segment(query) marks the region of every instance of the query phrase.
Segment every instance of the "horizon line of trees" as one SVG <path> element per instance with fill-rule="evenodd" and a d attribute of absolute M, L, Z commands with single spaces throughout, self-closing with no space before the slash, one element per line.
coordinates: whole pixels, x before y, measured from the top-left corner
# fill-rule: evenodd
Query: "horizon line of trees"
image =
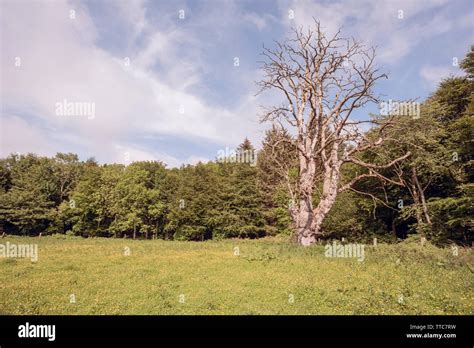
<path fill-rule="evenodd" d="M 94 160 L 79 161 L 77 154 L 60 153 L 51 158 L 31 154 L 21 155 L 13 154 L 0 160 L 0 233 L 34 236 L 59 233 L 86 237 L 151 238 L 199 241 L 224 238 L 255 238 L 278 235 L 297 235 L 290 211 L 294 205 L 288 186 L 298 180 L 300 170 L 294 136 L 275 123 L 267 132 L 258 153 L 257 165 L 232 161 L 215 161 L 169 169 L 160 161 L 136 161 L 127 166 L 116 164 L 99 164 Z M 323 223 L 320 238 L 368 239 L 375 236 L 384 241 L 395 241 L 411 234 L 422 234 L 436 243 L 454 242 L 468 244 L 473 243 L 474 189 L 473 181 L 474 51 L 474 45 L 461 65 L 466 75 L 444 79 L 434 93 L 422 103 L 419 117 L 395 116 L 396 122 L 387 131 L 386 140 L 376 154 L 368 148 L 358 157 L 368 163 L 383 163 L 388 158 L 397 158 L 409 152 L 410 156 L 388 168 L 383 168 L 377 173 L 388 179 L 381 185 L 375 176 L 366 175 L 349 190 L 339 194 Z M 344 185 L 361 176 L 360 168 L 350 165 L 343 169 Z M 256 149 L 246 138 L 237 150 L 250 152 Z M 364 134 L 369 138 L 376 135 L 379 130 L 374 126 Z M 312 205 L 317 206 L 319 198 L 314 196 Z M 314 190 L 321 190 L 316 183 Z"/>

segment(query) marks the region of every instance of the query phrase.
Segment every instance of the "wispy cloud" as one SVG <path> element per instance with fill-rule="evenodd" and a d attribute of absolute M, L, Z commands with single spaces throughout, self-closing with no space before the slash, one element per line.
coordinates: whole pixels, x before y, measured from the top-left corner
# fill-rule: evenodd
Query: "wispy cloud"
<path fill-rule="evenodd" d="M 441 80 L 450 76 L 451 75 L 455 75 L 457 71 L 455 69 L 445 65 L 441 66 L 437 66 L 425 65 L 420 71 L 420 75 L 424 81 L 428 84 L 430 88 L 435 89 L 441 81 Z"/>
<path fill-rule="evenodd" d="M 17 115 L 12 115 L 9 110 L 21 110 L 23 105 L 31 105 L 35 114 L 41 118 L 46 127 L 36 130 L 37 138 L 44 138 L 42 147 L 32 147 L 31 151 L 51 148 L 53 144 L 47 146 L 51 131 L 68 133 L 72 131 L 85 140 L 88 152 L 105 161 L 120 161 L 126 151 L 137 159 L 164 159 L 176 166 L 179 160 L 154 149 L 141 150 L 132 146 L 138 139 L 127 139 L 128 133 L 135 132 L 175 135 L 177 147 L 181 138 L 212 141 L 223 144 L 243 138 L 245 127 L 236 127 L 246 119 L 239 118 L 239 110 L 211 107 L 206 101 L 186 91 L 187 87 L 199 82 L 199 75 L 194 69 L 194 65 L 180 57 L 174 47 L 177 41 L 192 40 L 178 28 L 169 33 L 153 32 L 142 50 L 128 57 L 118 57 L 95 45 L 97 31 L 89 16 L 87 9 L 62 2 L 43 4 L 32 2 L 25 11 L 25 3 L 9 3 L 4 5 L 4 46 L 2 64 L 2 76 L 4 106 L 1 117 L 7 120 L 3 125 L 2 132 L 9 133 L 13 131 L 17 134 L 33 131 L 26 116 L 20 123 Z M 96 107 L 96 115 L 93 119 L 59 116 L 55 114 L 55 104 L 64 99 L 79 102 L 93 102 Z M 137 33 L 142 30 L 146 22 L 141 12 L 135 6 L 128 19 L 125 12 L 120 12 L 125 25 L 130 25 Z M 9 146 L 2 147 L 2 156 L 16 147 L 9 141 Z M 66 141 L 58 151 L 74 146 Z M 14 66 L 14 57 L 21 58 L 21 66 Z M 142 24 L 138 30 L 134 18 L 139 18 Z M 69 17 L 71 8 L 75 11 L 74 18 Z M 20 26 L 18 18 L 29 24 Z M 158 71 L 153 69 L 154 64 L 161 64 Z M 189 55 L 197 58 L 198 52 Z"/>
<path fill-rule="evenodd" d="M 472 11 L 461 16 L 450 13 L 448 0 L 421 0 L 417 1 L 407 0 L 384 1 L 378 0 L 352 0 L 327 3 L 307 0 L 299 1 L 294 0 L 289 5 L 286 1 L 280 2 L 281 13 L 286 19 L 287 25 L 308 27 L 313 22 L 313 18 L 318 19 L 329 35 L 336 33 L 338 29 L 342 27 L 343 35 L 356 37 L 363 40 L 366 45 L 377 46 L 379 63 L 397 64 L 422 42 L 453 29 L 471 29 L 473 15 Z M 288 15 L 289 10 L 293 10 L 294 18 L 290 19 Z"/>
<path fill-rule="evenodd" d="M 15 1 L 5 0 L 0 3 L 1 49 L 1 140 L 0 157 L 12 152 L 33 152 L 50 155 L 58 151 L 79 153 L 82 157 L 93 156 L 104 162 L 124 162 L 126 153 L 134 160 L 147 159 L 163 160 L 171 166 L 214 158 L 219 149 L 236 146 L 246 135 L 254 142 L 261 140 L 266 126 L 258 124 L 259 106 L 282 102 L 276 95 L 254 96 L 258 89 L 254 83 L 259 77 L 258 62 L 263 44 L 269 45 L 287 35 L 291 26 L 309 26 L 316 17 L 330 33 L 342 26 L 344 35 L 351 35 L 378 47 L 378 64 L 393 71 L 396 78 L 383 92 L 392 96 L 401 91 L 408 94 L 433 88 L 438 80 L 457 68 L 450 66 L 452 57 L 461 55 L 468 47 L 474 12 L 466 0 L 448 4 L 447 0 L 411 1 L 348 0 L 335 2 L 300 0 L 250 2 L 205 0 L 175 3 L 166 1 L 70 1 L 38 2 L 33 0 Z M 61 116 L 55 114 L 56 104 L 66 99 L 73 102 L 90 102 L 95 104 L 95 118 Z M 185 18 L 178 18 L 180 9 L 185 11 Z"/>

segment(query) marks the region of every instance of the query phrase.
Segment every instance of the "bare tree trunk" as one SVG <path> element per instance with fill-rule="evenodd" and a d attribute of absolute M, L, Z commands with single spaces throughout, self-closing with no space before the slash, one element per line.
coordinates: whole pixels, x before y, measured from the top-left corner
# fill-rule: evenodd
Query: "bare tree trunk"
<path fill-rule="evenodd" d="M 298 244 L 306 246 L 313 244 L 316 240 L 315 236 L 312 230 L 313 220 L 313 215 L 311 197 L 306 197 L 300 201 L 297 214 L 297 226 Z"/>
<path fill-rule="evenodd" d="M 314 158 L 309 160 L 303 155 L 301 153 L 299 157 L 300 167 L 300 177 L 299 184 L 301 196 L 297 209 L 296 218 L 297 237 L 298 244 L 306 246 L 313 244 L 317 240 L 313 229 L 313 222 L 314 218 L 312 201 L 313 197 L 313 191 L 315 171 L 316 170 Z"/>
<path fill-rule="evenodd" d="M 421 204 L 418 190 L 415 183 L 416 179 L 416 171 L 414 167 L 412 167 L 411 174 L 411 189 L 413 196 L 414 201 L 416 210 L 416 218 L 418 223 L 422 223 L 423 222 L 421 214 L 420 209 Z"/>
<path fill-rule="evenodd" d="M 395 219 L 395 218 L 392 217 L 391 225 L 392 233 L 395 239 L 395 241 L 398 237 L 396 228 Z"/>
<path fill-rule="evenodd" d="M 412 169 L 412 175 L 419 195 L 420 201 L 427 224 L 431 225 L 432 223 L 430 217 L 428 213 L 428 209 L 424 192 L 418 179 L 418 178 L 415 166 Z"/>
<path fill-rule="evenodd" d="M 324 175 L 323 190 L 320 201 L 314 212 L 315 216 L 312 229 L 314 234 L 319 235 L 321 232 L 323 222 L 336 200 L 340 179 L 340 164 L 343 162 L 339 162 L 337 157 L 338 145 L 334 143 L 331 153 L 330 161 L 324 163 Z"/>
<path fill-rule="evenodd" d="M 332 207 L 335 202 L 337 193 L 337 189 L 331 191 L 329 194 L 325 195 L 324 194 L 315 210 L 315 214 L 313 222 L 311 229 L 314 235 L 319 235 L 322 231 L 322 224 Z"/>
<path fill-rule="evenodd" d="M 370 102 L 379 102 L 378 96 L 372 91 L 376 81 L 387 76 L 379 73 L 374 64 L 375 49 L 366 50 L 360 42 L 341 38 L 338 33 L 332 37 L 327 37 L 321 29 L 320 23 L 316 19 L 314 28 L 306 33 L 301 29 L 294 29 L 294 37 L 276 45 L 275 49 L 264 48 L 263 54 L 266 59 L 262 67 L 264 78 L 259 83 L 262 92 L 269 89 L 280 91 L 286 100 L 284 105 L 267 108 L 262 116 L 262 121 L 278 122 L 284 128 L 282 121 L 295 130 L 294 144 L 298 152 L 299 168 L 298 179 L 296 183 L 290 177 L 288 167 L 284 165 L 278 166 L 283 170 L 282 175 L 286 179 L 293 202 L 291 212 L 299 245 L 310 245 L 315 243 L 320 234 L 324 220 L 334 204 L 338 193 L 351 189 L 358 180 L 371 177 L 403 186 L 403 183 L 390 180 L 377 170 L 390 168 L 409 156 L 410 152 L 385 164 L 366 163 L 360 158 L 361 153 L 381 146 L 385 139 L 385 128 L 394 122 L 394 115 L 382 122 L 376 122 L 372 119 L 354 120 L 351 116 L 352 112 Z M 367 170 L 341 186 L 341 166 L 345 163 L 351 163 L 362 167 Z M 318 193 L 319 201 L 318 205 L 314 210 L 313 201 L 315 180 L 323 179 L 323 191 Z M 365 136 L 362 126 L 372 124 L 378 128 L 378 140 Z"/>

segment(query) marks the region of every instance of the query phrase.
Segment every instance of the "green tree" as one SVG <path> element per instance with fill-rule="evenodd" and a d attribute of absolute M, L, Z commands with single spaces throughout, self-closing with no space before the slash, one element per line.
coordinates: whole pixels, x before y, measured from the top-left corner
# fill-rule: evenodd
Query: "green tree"
<path fill-rule="evenodd" d="M 262 150 L 258 153 L 257 170 L 258 186 L 262 195 L 264 216 L 266 223 L 266 233 L 270 235 L 278 233 L 291 234 L 292 225 L 291 216 L 289 212 L 290 205 L 293 203 L 291 195 L 288 189 L 294 186 L 297 176 L 297 159 L 296 148 L 293 140 L 286 130 L 273 125 L 271 129 L 266 132 L 265 137 L 262 143 Z M 292 182 L 292 185 L 287 185 L 288 182 Z"/>

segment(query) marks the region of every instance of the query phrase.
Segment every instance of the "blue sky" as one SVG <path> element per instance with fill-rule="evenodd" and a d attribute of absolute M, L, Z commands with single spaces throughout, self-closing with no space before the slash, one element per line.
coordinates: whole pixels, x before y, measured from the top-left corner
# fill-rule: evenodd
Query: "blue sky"
<path fill-rule="evenodd" d="M 369 46 L 377 46 L 377 65 L 390 76 L 378 84 L 377 91 L 392 100 L 417 98 L 421 101 L 432 92 L 442 77 L 460 73 L 453 61 L 462 59 L 474 40 L 474 2 L 467 0 L 432 0 L 284 1 L 244 0 L 142 1 L 103 0 L 79 1 L 22 1 L 4 0 L 0 2 L 1 32 L 1 76 L 0 157 L 13 152 L 53 155 L 57 152 L 76 152 L 83 160 L 93 155 L 101 162 L 127 162 L 137 160 L 162 160 L 171 167 L 215 158 L 219 150 L 235 148 L 246 136 L 258 146 L 269 124 L 259 124 L 258 117 L 261 105 L 281 103 L 280 96 L 271 93 L 255 97 L 257 88 L 254 82 L 260 79 L 259 63 L 262 45 L 271 46 L 289 35 L 291 26 L 310 27 L 315 16 L 329 34 L 342 27 L 343 36 L 354 36 Z M 57 116 L 55 104 L 64 100 L 95 103 L 95 117 Z M 358 111 L 358 117 L 377 110 L 377 104 Z M 233 65 L 237 57 L 240 65 Z"/>

